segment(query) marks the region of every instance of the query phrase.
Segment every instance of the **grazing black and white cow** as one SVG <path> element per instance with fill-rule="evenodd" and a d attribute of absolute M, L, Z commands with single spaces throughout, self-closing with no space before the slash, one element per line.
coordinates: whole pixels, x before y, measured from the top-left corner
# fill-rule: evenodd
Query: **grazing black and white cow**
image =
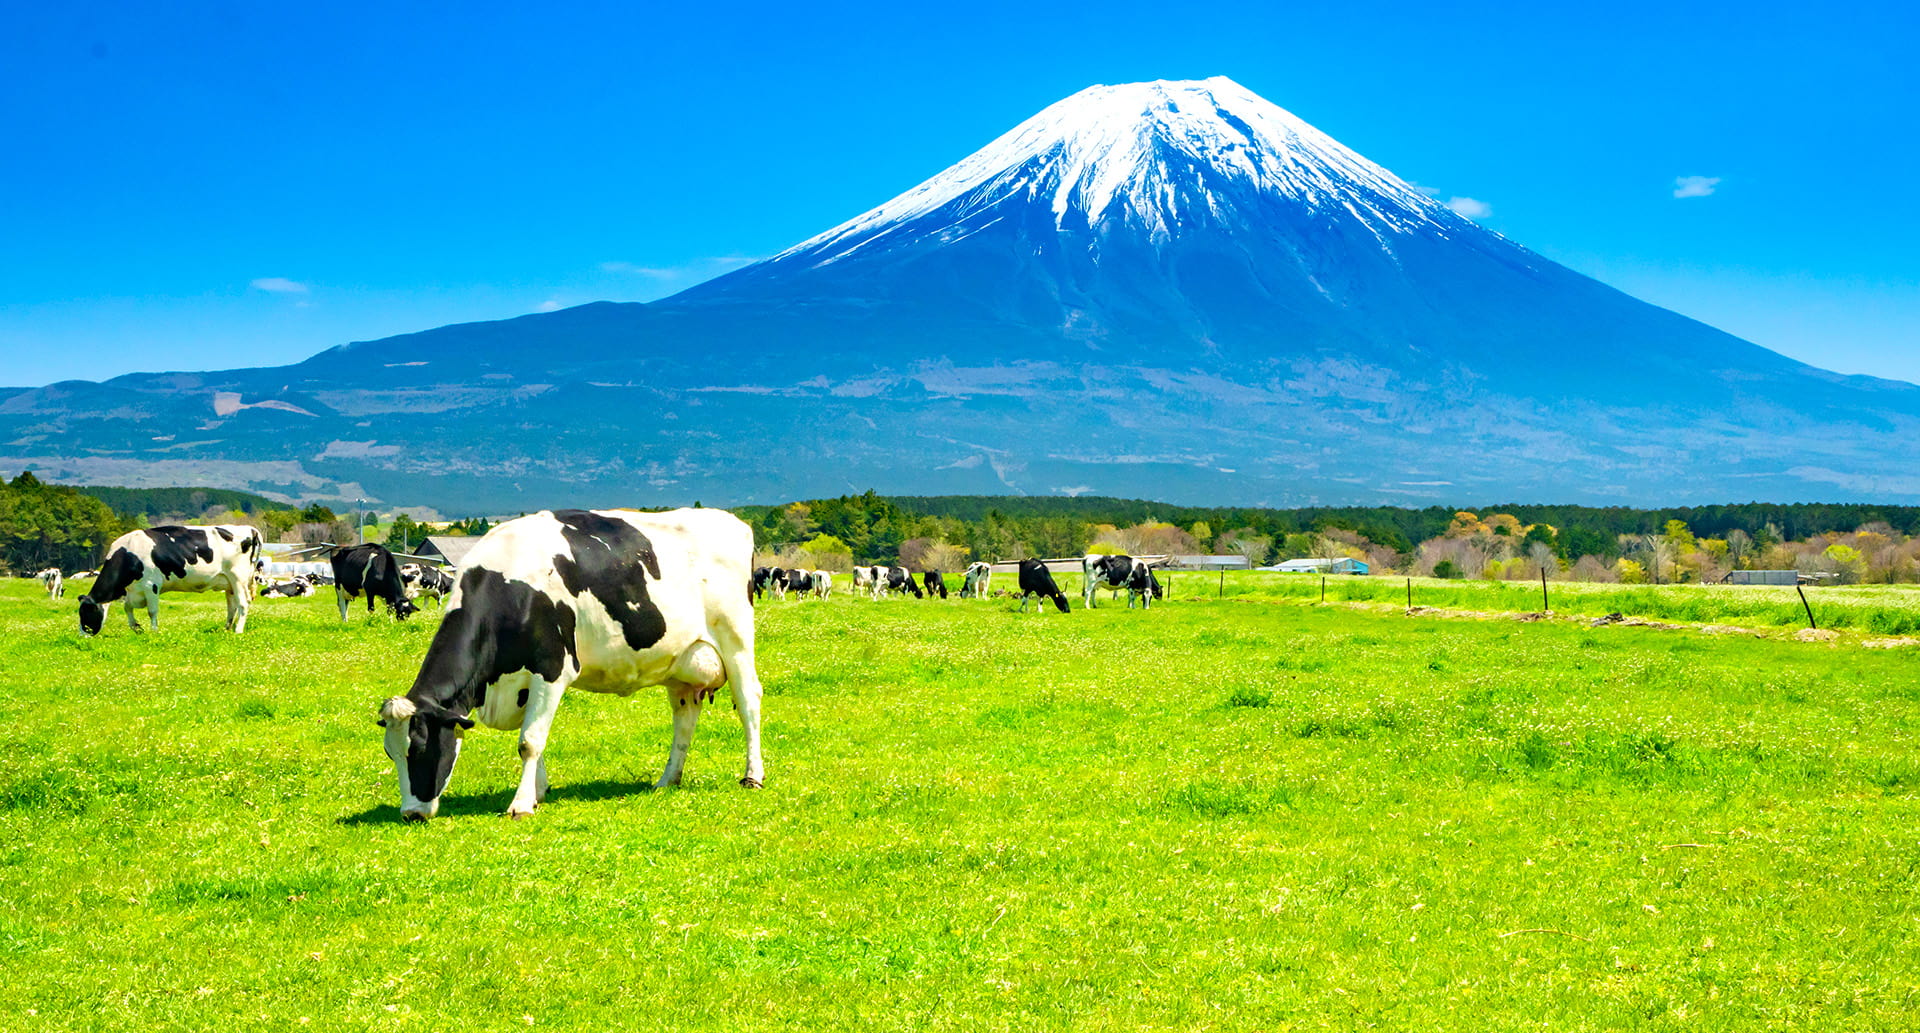
<path fill-rule="evenodd" d="M 34 576 L 39 579 L 51 599 L 58 599 L 63 596 L 64 586 L 64 579 L 61 571 L 57 568 L 50 567 L 37 572 Z"/>
<path fill-rule="evenodd" d="M 1126 589 L 1128 598 L 1128 609 L 1132 608 L 1137 600 L 1143 608 L 1148 608 L 1159 593 L 1159 585 L 1147 563 L 1123 554 L 1089 554 L 1083 557 L 1083 597 L 1088 608 L 1095 608 L 1097 591 L 1102 588 Z"/>
<path fill-rule="evenodd" d="M 769 579 L 765 589 L 777 598 L 784 600 L 786 594 L 788 570 L 772 566 L 769 570 Z"/>
<path fill-rule="evenodd" d="M 814 584 L 813 576 L 811 572 L 797 568 L 786 570 L 785 589 L 794 593 L 803 599 L 813 592 Z"/>
<path fill-rule="evenodd" d="M 923 572 L 923 580 L 926 593 L 926 598 L 931 599 L 937 597 L 941 599 L 948 599 L 948 591 L 942 574 L 936 571 L 929 570 Z"/>
<path fill-rule="evenodd" d="M 538 513 L 499 524 L 473 547 L 411 690 L 380 705 L 386 751 L 397 770 L 402 818 L 422 821 L 435 814 L 461 746 L 463 732 L 478 721 L 497 729 L 519 728 L 520 779 L 508 815 L 530 815 L 548 790 L 544 748 L 564 691 L 570 688 L 621 695 L 665 685 L 674 723 L 672 748 L 658 785 L 678 784 L 703 702 L 728 684 L 745 730 L 746 763 L 741 785 L 758 788 L 764 779 L 759 732 L 760 684 L 755 667 L 753 609 L 737 588 L 749 578 L 754 539 L 746 523 L 718 509 L 685 509 L 664 513 L 564 510 Z"/>
<path fill-rule="evenodd" d="M 959 594 L 963 598 L 986 598 L 989 594 L 991 574 L 991 564 L 977 561 L 969 565 L 965 570 L 963 584 Z"/>
<path fill-rule="evenodd" d="M 1045 563 L 1038 559 L 1029 558 L 1020 561 L 1018 567 L 1018 579 L 1021 590 L 1020 612 L 1025 610 L 1030 597 L 1039 597 L 1042 601 L 1037 608 L 1037 612 L 1044 613 L 1046 600 L 1052 600 L 1060 612 L 1067 613 L 1071 611 L 1067 598 L 1058 587 Z"/>
<path fill-rule="evenodd" d="M 157 630 L 158 598 L 161 592 L 223 590 L 227 597 L 227 629 L 243 633 L 251 598 L 251 574 L 263 544 L 258 529 L 244 525 L 183 526 L 169 525 L 133 531 L 115 540 L 93 586 L 80 600 L 79 617 L 82 634 L 93 635 L 101 631 L 107 606 L 122 599 L 129 627 L 139 630 L 134 607 L 145 604 L 149 626 Z"/>
<path fill-rule="evenodd" d="M 443 568 L 429 564 L 408 563 L 400 567 L 401 577 L 409 598 L 430 597 L 444 603 L 444 597 L 453 589 L 453 579 Z"/>
<path fill-rule="evenodd" d="M 874 589 L 874 571 L 879 568 L 871 566 L 854 566 L 853 571 L 853 588 L 855 592 L 866 592 L 873 595 Z"/>
<path fill-rule="evenodd" d="M 369 614 L 375 611 L 375 600 L 384 600 L 396 618 L 404 620 L 418 609 L 409 598 L 397 564 L 391 553 L 385 546 L 373 542 L 336 549 L 330 556 L 340 620 L 347 621 L 349 602 L 365 595 Z"/>
<path fill-rule="evenodd" d="M 833 586 L 833 575 L 830 571 L 814 570 L 810 572 L 812 584 L 812 592 L 817 598 L 826 599 L 831 597 Z"/>
<path fill-rule="evenodd" d="M 756 600 L 769 591 L 773 568 L 764 566 L 754 568 L 749 579 L 749 585 L 748 592 L 750 600 Z"/>
<path fill-rule="evenodd" d="M 898 593 L 905 594 L 909 593 L 918 598 L 924 598 L 923 590 L 906 567 L 876 567 L 879 590 L 880 594 Z"/>

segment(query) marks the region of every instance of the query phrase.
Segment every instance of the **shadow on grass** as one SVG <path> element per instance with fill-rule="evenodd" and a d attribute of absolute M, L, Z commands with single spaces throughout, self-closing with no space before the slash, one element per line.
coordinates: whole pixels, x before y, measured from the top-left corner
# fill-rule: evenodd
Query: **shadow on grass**
<path fill-rule="evenodd" d="M 562 801 L 599 801 L 647 794 L 655 789 L 655 782 L 643 780 L 603 780 L 550 785 L 544 804 Z M 512 790 L 483 794 L 448 794 L 442 798 L 437 818 L 495 815 L 504 815 L 513 798 Z M 353 826 L 400 823 L 400 814 L 397 804 L 381 804 L 358 813 L 337 818 L 335 824 Z"/>

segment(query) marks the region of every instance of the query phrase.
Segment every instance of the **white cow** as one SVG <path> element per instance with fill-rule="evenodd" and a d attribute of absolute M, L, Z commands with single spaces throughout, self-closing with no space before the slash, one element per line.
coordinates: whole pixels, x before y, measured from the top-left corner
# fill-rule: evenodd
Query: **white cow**
<path fill-rule="evenodd" d="M 855 592 L 865 592 L 872 594 L 874 586 L 874 580 L 873 573 L 877 568 L 869 566 L 854 566 L 853 571 L 853 588 Z"/>
<path fill-rule="evenodd" d="M 813 593 L 817 598 L 826 599 L 831 597 L 833 586 L 833 573 L 822 570 L 811 571 Z"/>
<path fill-rule="evenodd" d="M 57 600 L 63 596 L 64 586 L 62 573 L 58 568 L 50 567 L 40 571 L 35 575 L 42 583 L 50 598 Z"/>
<path fill-rule="evenodd" d="M 989 563 L 977 561 L 969 565 L 965 571 L 963 585 L 959 593 L 962 598 L 984 598 L 988 596 L 991 576 L 991 567 Z"/>
<path fill-rule="evenodd" d="M 161 592 L 223 590 L 227 596 L 227 629 L 243 633 L 250 603 L 254 565 L 263 545 L 258 529 L 245 525 L 181 526 L 171 525 L 133 531 L 115 540 L 93 586 L 81 599 L 79 615 L 82 634 L 93 635 L 101 630 L 107 606 L 122 599 L 129 627 L 140 631 L 134 607 L 145 604 L 149 626 L 157 630 L 158 598 Z"/>
<path fill-rule="evenodd" d="M 748 525 L 719 509 L 684 509 L 663 513 L 567 510 L 541 512 L 497 525 L 470 551 L 412 689 L 380 705 L 385 749 L 396 768 L 402 818 L 423 821 L 436 813 L 466 731 L 478 721 L 497 729 L 519 728 L 520 781 L 507 813 L 517 818 L 532 813 L 548 789 L 544 750 L 562 695 L 569 687 L 625 696 L 648 686 L 665 686 L 675 725 L 672 747 L 658 785 L 678 785 L 702 705 L 728 684 L 745 730 L 746 762 L 741 785 L 758 788 L 764 780 L 759 731 L 760 683 L 755 669 L 753 610 L 741 587 L 750 578 L 753 541 Z"/>

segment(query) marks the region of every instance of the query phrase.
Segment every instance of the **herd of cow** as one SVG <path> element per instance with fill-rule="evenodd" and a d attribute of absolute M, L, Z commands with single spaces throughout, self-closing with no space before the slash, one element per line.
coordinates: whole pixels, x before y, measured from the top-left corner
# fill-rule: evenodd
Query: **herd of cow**
<path fill-rule="evenodd" d="M 1150 564 L 1126 555 L 1090 554 L 1082 558 L 1083 596 L 1089 609 L 1095 606 L 1097 590 L 1127 591 L 1129 609 L 1137 604 L 1146 609 L 1165 592 Z M 877 565 L 853 567 L 853 590 L 878 600 L 887 596 L 908 594 L 921 599 L 949 598 L 944 574 L 925 569 L 917 582 L 907 567 Z M 829 571 L 762 566 L 754 569 L 749 582 L 749 597 L 756 600 L 766 596 L 784 599 L 790 592 L 801 598 L 830 598 L 835 576 Z M 1069 602 L 1053 578 L 1051 569 L 1040 559 L 1020 560 L 1017 571 L 1022 612 L 1031 600 L 1040 599 L 1039 612 L 1044 612 L 1044 603 L 1051 600 L 1061 613 L 1070 612 Z M 959 598 L 986 598 L 990 595 L 991 565 L 977 561 L 965 568 Z"/>
<path fill-rule="evenodd" d="M 436 569 L 401 564 L 377 543 L 340 548 L 330 558 L 341 619 L 354 599 L 384 600 L 398 619 L 410 615 L 421 592 L 445 598 L 445 613 L 408 692 L 381 702 L 378 720 L 397 777 L 402 819 L 423 821 L 436 814 L 467 730 L 479 723 L 519 732 L 520 781 L 507 813 L 516 818 L 532 813 L 548 790 L 544 748 L 563 693 L 569 688 L 620 695 L 664 685 L 673 718 L 673 741 L 657 785 L 679 785 L 701 707 L 727 685 L 745 730 L 746 758 L 741 785 L 757 789 L 765 780 L 759 733 L 760 682 L 755 668 L 753 602 L 764 594 L 829 597 L 834 579 L 825 571 L 752 568 L 753 538 L 748 526 L 723 510 L 694 509 L 663 512 L 548 510 L 498 524 L 473 547 L 454 578 Z M 263 548 L 258 529 L 243 525 L 141 528 L 116 540 L 79 606 L 80 630 L 89 637 L 101 631 L 108 605 L 122 601 L 130 628 L 141 630 L 134 611 L 143 604 L 155 630 L 162 592 L 222 590 L 228 598 L 228 630 L 243 633 Z M 1087 606 L 1100 588 L 1128 591 L 1128 605 L 1150 606 L 1162 590 L 1149 564 L 1131 557 L 1088 555 L 1083 562 Z M 852 584 L 876 599 L 895 593 L 947 596 L 944 576 L 928 570 L 917 583 L 905 567 L 856 567 Z M 1069 605 L 1044 562 L 1024 559 L 1018 567 L 1022 611 L 1035 596 L 1069 613 Z M 974 563 L 966 569 L 961 597 L 985 598 L 992 578 L 988 563 Z M 300 577 L 263 594 L 311 595 L 323 579 Z M 63 596 L 63 577 L 54 569 L 40 574 L 51 597 Z"/>

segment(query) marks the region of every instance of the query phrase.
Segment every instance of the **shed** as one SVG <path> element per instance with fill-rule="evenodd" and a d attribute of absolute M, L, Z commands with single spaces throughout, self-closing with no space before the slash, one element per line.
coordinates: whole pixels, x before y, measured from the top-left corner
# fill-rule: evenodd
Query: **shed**
<path fill-rule="evenodd" d="M 1336 559 L 1316 558 L 1305 558 L 1288 560 L 1274 566 L 1259 568 L 1263 570 L 1290 573 L 1315 573 L 1365 575 L 1370 573 L 1369 565 L 1363 561 L 1346 557 Z"/>
<path fill-rule="evenodd" d="M 467 536 L 429 536 L 414 550 L 414 554 L 427 559 L 435 560 L 457 568 L 466 556 L 481 539 L 477 537 Z"/>
<path fill-rule="evenodd" d="M 1251 569 L 1252 565 L 1248 557 L 1240 554 L 1226 555 L 1173 555 L 1168 557 L 1164 567 L 1169 569 L 1184 570 L 1244 570 Z"/>
<path fill-rule="evenodd" d="M 1800 573 L 1796 570 L 1735 570 L 1728 573 L 1724 583 L 1738 585 L 1757 585 L 1794 586 L 1800 583 Z"/>

